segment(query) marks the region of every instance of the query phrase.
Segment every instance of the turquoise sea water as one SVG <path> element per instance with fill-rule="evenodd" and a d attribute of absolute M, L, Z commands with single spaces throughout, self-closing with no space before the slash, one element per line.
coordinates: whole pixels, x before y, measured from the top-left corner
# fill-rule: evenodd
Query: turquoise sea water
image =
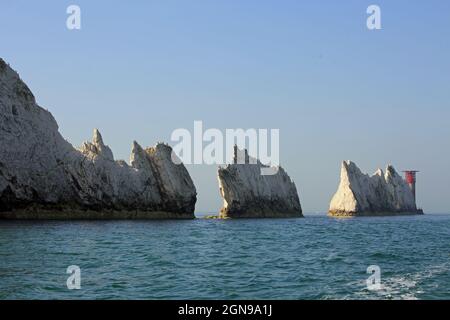
<path fill-rule="evenodd" d="M 335 219 L 324 217 L 308 217 L 304 219 L 251 220 L 140 221 L 78 222 L 0 222 L 0 299 L 450 299 L 450 215 L 427 215 L 423 216 Z M 381 267 L 381 290 L 372 292 L 366 288 L 367 269 L 371 264 Z M 71 265 L 78 265 L 81 269 L 81 290 L 68 290 L 66 268 Z"/>

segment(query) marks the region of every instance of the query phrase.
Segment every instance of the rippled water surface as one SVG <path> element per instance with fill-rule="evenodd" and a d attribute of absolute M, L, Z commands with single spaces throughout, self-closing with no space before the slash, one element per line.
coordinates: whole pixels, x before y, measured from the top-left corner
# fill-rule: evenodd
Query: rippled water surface
<path fill-rule="evenodd" d="M 0 299 L 380 299 L 450 299 L 450 215 L 425 215 L 427 216 L 336 219 L 321 217 L 308 217 L 304 219 L 262 220 L 235 220 L 153 221 L 69 222 L 0 222 Z M 371 265 L 378 265 L 381 269 L 382 290 L 372 292 L 366 289 L 367 268 Z M 81 290 L 68 290 L 66 268 L 71 265 L 78 265 L 81 269 Z"/>

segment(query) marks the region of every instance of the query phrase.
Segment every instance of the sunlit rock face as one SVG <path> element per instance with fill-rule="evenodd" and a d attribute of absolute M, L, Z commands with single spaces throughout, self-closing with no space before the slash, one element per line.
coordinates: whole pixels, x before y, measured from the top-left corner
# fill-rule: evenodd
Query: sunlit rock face
<path fill-rule="evenodd" d="M 281 167 L 275 168 L 269 168 L 253 158 L 249 157 L 246 150 L 243 151 L 235 149 L 234 163 L 218 169 L 218 176 L 220 192 L 224 202 L 223 207 L 220 213 L 220 217 L 225 218 L 277 218 L 302 217 L 302 210 L 299 198 L 295 184 Z M 275 174 L 267 175 L 262 175 L 262 169 L 272 169 Z M 239 154 L 243 154 L 244 161 L 238 161 Z"/>
<path fill-rule="evenodd" d="M 186 169 L 183 164 L 175 164 L 172 160 L 172 149 L 164 144 L 158 144 L 152 148 L 144 149 L 134 142 L 129 166 L 125 161 L 115 161 L 111 149 L 105 144 L 99 131 L 95 129 L 92 141 L 85 143 L 77 150 L 60 135 L 56 121 L 48 111 L 38 106 L 32 93 L 19 77 L 4 61 L 0 59 L 0 218 L 23 219 L 127 219 L 194 218 L 194 209 L 196 201 L 196 189 Z"/>
<path fill-rule="evenodd" d="M 329 215 L 334 216 L 361 216 L 384 215 L 393 215 L 422 214 L 423 212 L 417 209 L 413 194 L 406 182 L 396 171 L 393 166 L 389 165 L 384 173 L 380 168 L 371 176 L 362 173 L 360 169 L 352 161 L 344 161 L 341 170 L 340 184 L 336 193 L 332 199 L 329 210 Z"/>

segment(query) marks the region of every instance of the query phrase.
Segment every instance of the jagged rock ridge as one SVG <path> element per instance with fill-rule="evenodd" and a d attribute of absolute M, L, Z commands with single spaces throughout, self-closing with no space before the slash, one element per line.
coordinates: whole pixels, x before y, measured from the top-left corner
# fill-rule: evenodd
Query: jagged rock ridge
<path fill-rule="evenodd" d="M 388 215 L 417 214 L 424 213 L 417 209 L 414 197 L 410 188 L 406 182 L 396 171 L 393 166 L 388 165 L 385 174 L 380 168 L 371 176 L 362 173 L 360 169 L 351 161 L 342 162 L 340 184 L 336 193 L 332 199 L 329 210 L 329 215 L 334 216 L 355 216 Z"/>
<path fill-rule="evenodd" d="M 243 152 L 235 147 L 234 163 L 218 169 L 218 176 L 220 192 L 224 202 L 223 208 L 221 208 L 220 217 L 225 218 L 272 218 L 295 217 L 302 217 L 302 210 L 299 198 L 295 184 L 281 167 L 276 168 L 276 174 L 270 175 L 262 175 L 261 169 L 266 169 L 270 167 L 264 165 L 258 160 L 249 157 L 245 149 L 245 162 L 238 161 L 238 157 Z"/>
<path fill-rule="evenodd" d="M 159 218 L 194 218 L 194 210 L 196 199 L 196 189 L 186 169 L 183 164 L 177 165 L 171 159 L 172 149 L 164 144 L 158 144 L 154 147 L 145 150 L 134 142 L 129 166 L 125 161 L 115 161 L 111 149 L 105 145 L 99 131 L 95 130 L 92 142 L 85 142 L 78 151 L 60 135 L 56 121 L 50 113 L 37 105 L 33 94 L 17 74 L 0 58 L 0 218 L 28 218 L 74 219 L 78 218 L 107 219 L 140 218 L 144 219 Z"/>

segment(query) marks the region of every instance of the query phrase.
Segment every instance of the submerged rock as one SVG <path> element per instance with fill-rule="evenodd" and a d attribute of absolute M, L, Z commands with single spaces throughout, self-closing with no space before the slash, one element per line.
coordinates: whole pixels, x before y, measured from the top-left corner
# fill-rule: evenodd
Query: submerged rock
<path fill-rule="evenodd" d="M 281 167 L 277 168 L 271 168 L 260 163 L 259 161 L 248 156 L 247 150 L 244 150 L 245 161 L 238 161 L 239 154 L 243 152 L 235 147 L 234 163 L 218 169 L 218 176 L 220 191 L 224 204 L 220 214 L 220 218 L 273 218 L 302 217 L 302 210 L 295 184 Z M 262 170 L 273 169 L 275 174 L 269 175 L 262 175 Z"/>
<path fill-rule="evenodd" d="M 413 193 L 406 182 L 396 171 L 393 166 L 389 165 L 386 170 L 385 174 L 380 168 L 371 176 L 362 173 L 360 169 L 351 161 L 344 161 L 341 170 L 340 184 L 336 193 L 332 199 L 330 204 L 329 215 L 334 216 L 360 216 L 383 215 L 395 215 L 422 214 L 423 212 L 417 209 Z"/>
<path fill-rule="evenodd" d="M 186 169 L 183 164 L 175 164 L 171 159 L 172 149 L 164 144 L 158 144 L 154 147 L 145 150 L 134 141 L 130 165 L 121 160 L 115 161 L 111 149 L 105 145 L 99 130 L 94 130 L 92 142 L 85 142 L 78 151 L 60 135 L 56 121 L 50 113 L 37 105 L 32 93 L 19 77 L 4 61 L 0 58 L 0 218 L 27 219 L 115 219 L 194 218 L 194 209 L 196 201 L 196 189 Z"/>

